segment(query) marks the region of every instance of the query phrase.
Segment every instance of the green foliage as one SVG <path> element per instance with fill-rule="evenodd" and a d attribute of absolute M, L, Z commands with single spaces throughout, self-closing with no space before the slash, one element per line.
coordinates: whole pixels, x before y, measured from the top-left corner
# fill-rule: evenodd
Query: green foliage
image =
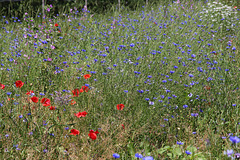
<path fill-rule="evenodd" d="M 116 0 L 106 4 L 110 1 L 88 1 L 88 8 L 92 13 L 82 12 L 84 1 L 67 2 L 62 6 L 50 1 L 45 5 L 46 9 L 50 7 L 50 12 L 46 12 L 46 18 L 39 20 L 35 17 L 41 10 L 37 11 L 33 8 L 21 8 L 18 13 L 28 12 L 29 15 L 22 14 L 22 23 L 8 21 L 7 17 L 1 19 L 0 44 L 0 83 L 5 85 L 5 89 L 0 89 L 0 119 L 1 139 L 0 143 L 1 159 L 80 159 L 100 159 L 111 159 L 114 152 L 120 153 L 121 159 L 134 159 L 135 153 L 140 153 L 145 156 L 152 156 L 156 159 L 222 159 L 227 158 L 224 151 L 233 148 L 235 153 L 240 151 L 238 145 L 232 145 L 229 139 L 230 132 L 235 136 L 239 136 L 239 60 L 239 25 L 234 26 L 234 35 L 227 34 L 218 26 L 211 28 L 211 22 L 206 19 L 200 20 L 199 15 L 205 3 L 193 1 L 193 5 L 182 0 L 180 4 L 172 4 L 162 1 L 158 4 L 149 0 L 149 6 L 143 8 L 145 1 L 122 1 L 122 11 L 118 12 Z M 25 95 L 30 89 L 40 98 L 49 98 L 57 110 L 52 110 L 41 103 L 33 103 L 28 99 L 33 95 Z M 89 85 L 90 90 L 74 97 L 72 91 L 76 89 L 80 89 L 85 85 Z M 91 129 L 98 130 L 97 139 L 93 141 L 87 136 Z M 22 80 L 24 84 L 23 88 L 17 88 L 13 83 L 17 80 Z M 87 111 L 86 117 L 76 118 L 75 113 Z M 80 134 L 76 136 L 70 135 L 71 129 L 78 129 Z M 117 110 L 116 104 L 125 104 L 124 110 Z M 174 145 L 179 140 L 183 141 L 185 145 Z M 86 74 L 92 74 L 88 80 L 82 77 Z M 104 9 L 95 6 L 106 5 Z M 19 14 L 12 10 L 9 14 Z M 60 16 L 53 16 L 58 12 Z M 29 4 L 37 1 L 28 1 Z M 106 12 L 109 7 L 110 11 Z"/>
<path fill-rule="evenodd" d="M 197 148 L 192 146 L 188 146 L 186 149 L 186 150 L 191 152 L 191 154 L 189 155 L 186 154 L 182 146 L 172 145 L 174 146 L 166 146 L 161 148 L 156 151 L 158 153 L 162 156 L 160 157 L 165 157 L 171 159 L 180 159 L 185 160 L 189 159 L 200 160 L 206 160 L 206 159 L 203 153 L 197 151 Z"/>

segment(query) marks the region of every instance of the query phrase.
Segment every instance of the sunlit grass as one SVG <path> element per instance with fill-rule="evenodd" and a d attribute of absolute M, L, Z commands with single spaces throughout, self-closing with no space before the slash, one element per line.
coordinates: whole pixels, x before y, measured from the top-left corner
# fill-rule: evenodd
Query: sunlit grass
<path fill-rule="evenodd" d="M 141 153 L 144 157 L 151 156 L 155 159 L 228 159 L 224 152 L 233 148 L 235 154 L 239 152 L 239 148 L 230 141 L 229 136 L 239 136 L 239 56 L 238 52 L 239 40 L 238 26 L 240 21 L 236 19 L 235 30 L 226 31 L 216 26 L 211 27 L 211 23 L 206 19 L 201 19 L 197 16 L 204 4 L 199 2 L 192 5 L 170 4 L 165 15 L 163 6 L 157 6 L 142 8 L 143 10 L 102 15 L 94 15 L 87 13 L 60 15 L 52 19 L 46 18 L 43 22 L 35 21 L 26 16 L 24 21 L 20 23 L 10 20 L 2 19 L 1 24 L 0 49 L 1 69 L 0 83 L 6 86 L 0 90 L 1 122 L 1 159 L 8 159 L 14 158 L 27 159 L 113 159 L 113 153 L 118 153 L 121 159 L 134 159 L 136 153 Z M 92 140 L 89 136 L 89 130 L 99 131 L 96 140 Z M 46 107 L 41 102 L 42 98 L 49 98 L 52 104 Z M 70 135 L 72 128 L 79 131 L 78 136 Z M 20 79 L 24 84 L 20 88 L 14 83 Z M 86 115 L 79 118 L 74 114 L 85 111 Z M 30 98 L 35 96 L 40 100 L 35 104 Z M 25 95 L 30 90 L 34 91 L 34 95 Z M 123 103 L 121 110 L 116 106 Z M 92 77 L 84 77 L 87 73 Z"/>

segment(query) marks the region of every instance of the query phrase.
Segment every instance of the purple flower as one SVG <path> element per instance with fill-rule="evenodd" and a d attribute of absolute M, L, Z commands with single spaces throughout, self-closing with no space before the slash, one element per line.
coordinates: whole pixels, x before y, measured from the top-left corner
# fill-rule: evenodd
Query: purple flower
<path fill-rule="evenodd" d="M 143 158 L 143 156 L 141 154 L 137 153 L 135 155 L 136 158 Z"/>
<path fill-rule="evenodd" d="M 235 158 L 239 158 L 238 159 L 240 158 L 240 153 L 235 153 Z"/>
<path fill-rule="evenodd" d="M 187 108 L 189 106 L 187 105 L 183 105 L 183 108 Z"/>
<path fill-rule="evenodd" d="M 196 117 L 198 116 L 198 113 L 191 113 L 191 116 Z"/>
<path fill-rule="evenodd" d="M 65 130 L 69 130 L 69 127 L 65 127 Z"/>
<path fill-rule="evenodd" d="M 184 152 L 188 155 L 193 154 L 189 151 L 187 150 Z"/>
<path fill-rule="evenodd" d="M 114 153 L 113 156 L 115 159 L 120 158 L 120 155 L 116 153 Z"/>
<path fill-rule="evenodd" d="M 179 145 L 183 145 L 184 143 L 180 141 L 177 141 L 178 146 Z"/>
<path fill-rule="evenodd" d="M 224 151 L 224 154 L 228 156 L 229 158 L 233 153 L 234 155 L 234 152 L 231 148 L 231 150 Z"/>
<path fill-rule="evenodd" d="M 239 143 L 240 142 L 240 138 L 239 138 L 236 136 L 232 136 L 229 138 L 232 143 Z"/>
<path fill-rule="evenodd" d="M 141 160 L 154 160 L 154 158 L 150 156 L 146 156 L 148 157 L 143 157 L 143 159 Z"/>
<path fill-rule="evenodd" d="M 190 78 L 195 77 L 191 74 L 189 74 L 189 76 Z"/>
<path fill-rule="evenodd" d="M 154 105 L 154 102 L 150 101 L 149 104 L 150 105 Z"/>

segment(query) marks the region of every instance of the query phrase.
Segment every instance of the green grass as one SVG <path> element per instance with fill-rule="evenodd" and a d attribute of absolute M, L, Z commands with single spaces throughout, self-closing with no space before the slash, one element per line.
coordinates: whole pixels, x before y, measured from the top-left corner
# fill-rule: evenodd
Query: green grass
<path fill-rule="evenodd" d="M 230 132 L 234 136 L 239 136 L 239 59 L 239 20 L 236 20 L 235 30 L 228 31 L 214 26 L 206 19 L 200 20 L 198 15 L 204 3 L 194 2 L 193 9 L 189 3 L 182 8 L 179 4 L 173 4 L 167 7 L 167 15 L 163 6 L 155 6 L 143 8 L 136 11 L 125 11 L 96 15 L 80 13 L 76 14 L 60 15 L 53 19 L 46 18 L 43 22 L 27 18 L 21 23 L 8 20 L 9 24 L 5 24 L 6 19 L 1 20 L 0 53 L 1 64 L 0 71 L 0 82 L 6 86 L 0 92 L 1 108 L 0 125 L 1 129 L 0 154 L 1 159 L 113 159 L 112 154 L 117 152 L 121 159 L 135 159 L 135 153 L 140 153 L 144 156 L 151 156 L 155 159 L 229 159 L 223 152 L 232 148 L 236 154 L 240 148 L 229 140 Z M 41 98 L 49 98 L 57 110 L 51 110 L 40 103 Z M 72 89 L 81 89 L 82 86 L 89 86 L 90 90 L 86 92 L 80 93 L 78 97 L 73 97 Z M 39 103 L 34 103 L 29 100 L 33 96 L 25 94 L 30 90 L 34 91 L 36 97 L 39 97 Z M 96 140 L 90 139 L 88 135 L 91 129 L 100 131 Z M 78 118 L 73 114 L 85 111 L 89 114 L 84 117 Z M 81 133 L 76 136 L 70 135 L 70 129 L 78 129 Z M 20 89 L 15 86 L 17 79 L 25 83 Z M 125 104 L 123 110 L 117 110 L 117 104 Z M 91 74 L 90 79 L 83 79 L 85 74 Z M 191 155 L 186 155 L 185 150 L 191 151 Z M 177 145 L 177 141 L 182 141 L 184 145 Z M 71 100 L 77 102 L 71 106 Z M 191 113 L 198 113 L 195 118 Z M 36 33 L 38 38 L 33 38 Z M 61 96 L 56 93 L 61 91 Z M 45 61 L 49 58 L 53 60 Z M 57 23 L 58 27 L 53 26 Z"/>

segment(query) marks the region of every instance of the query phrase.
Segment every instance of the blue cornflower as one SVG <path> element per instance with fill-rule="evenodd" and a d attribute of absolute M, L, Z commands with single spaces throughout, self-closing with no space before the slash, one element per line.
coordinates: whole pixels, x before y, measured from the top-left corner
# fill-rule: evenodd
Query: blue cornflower
<path fill-rule="evenodd" d="M 240 153 L 235 153 L 235 158 L 239 159 L 240 157 Z"/>
<path fill-rule="evenodd" d="M 190 78 L 195 77 L 191 74 L 189 74 L 189 76 Z"/>
<path fill-rule="evenodd" d="M 189 106 L 187 105 L 183 105 L 183 108 L 187 108 Z"/>
<path fill-rule="evenodd" d="M 43 125 L 45 126 L 49 123 L 46 123 L 46 121 L 43 121 Z"/>
<path fill-rule="evenodd" d="M 115 159 L 120 158 L 120 155 L 116 153 L 114 153 L 113 156 Z"/>
<path fill-rule="evenodd" d="M 16 148 L 18 147 L 18 144 L 14 145 L 12 146 Z"/>
<path fill-rule="evenodd" d="M 141 154 L 137 153 L 135 155 L 136 158 L 143 158 L 143 156 Z"/>
<path fill-rule="evenodd" d="M 54 136 L 54 133 L 49 133 L 50 136 Z"/>
<path fill-rule="evenodd" d="M 196 117 L 198 116 L 198 113 L 191 113 L 191 116 Z"/>
<path fill-rule="evenodd" d="M 166 93 L 172 92 L 170 90 L 166 90 Z"/>
<path fill-rule="evenodd" d="M 69 130 L 69 127 L 65 127 L 65 130 Z"/>
<path fill-rule="evenodd" d="M 239 143 L 240 142 L 240 138 L 239 138 L 236 136 L 232 136 L 229 138 L 232 143 Z"/>
<path fill-rule="evenodd" d="M 184 143 L 180 141 L 177 141 L 178 146 L 179 145 L 183 145 Z"/>
<path fill-rule="evenodd" d="M 136 44 L 132 43 L 131 42 L 130 47 L 134 47 L 135 45 Z"/>
<path fill-rule="evenodd" d="M 151 100 L 149 98 L 145 98 L 146 102 L 147 101 Z"/>
<path fill-rule="evenodd" d="M 154 105 L 154 102 L 150 101 L 149 104 L 150 105 Z"/>
<path fill-rule="evenodd" d="M 193 154 L 189 151 L 187 150 L 184 152 L 188 155 Z"/>
<path fill-rule="evenodd" d="M 231 150 L 224 151 L 224 154 L 228 156 L 229 158 L 233 153 L 234 155 L 234 152 L 231 148 Z"/>
<path fill-rule="evenodd" d="M 141 160 L 154 160 L 154 158 L 150 156 L 146 156 L 148 157 L 143 157 L 143 159 Z"/>

